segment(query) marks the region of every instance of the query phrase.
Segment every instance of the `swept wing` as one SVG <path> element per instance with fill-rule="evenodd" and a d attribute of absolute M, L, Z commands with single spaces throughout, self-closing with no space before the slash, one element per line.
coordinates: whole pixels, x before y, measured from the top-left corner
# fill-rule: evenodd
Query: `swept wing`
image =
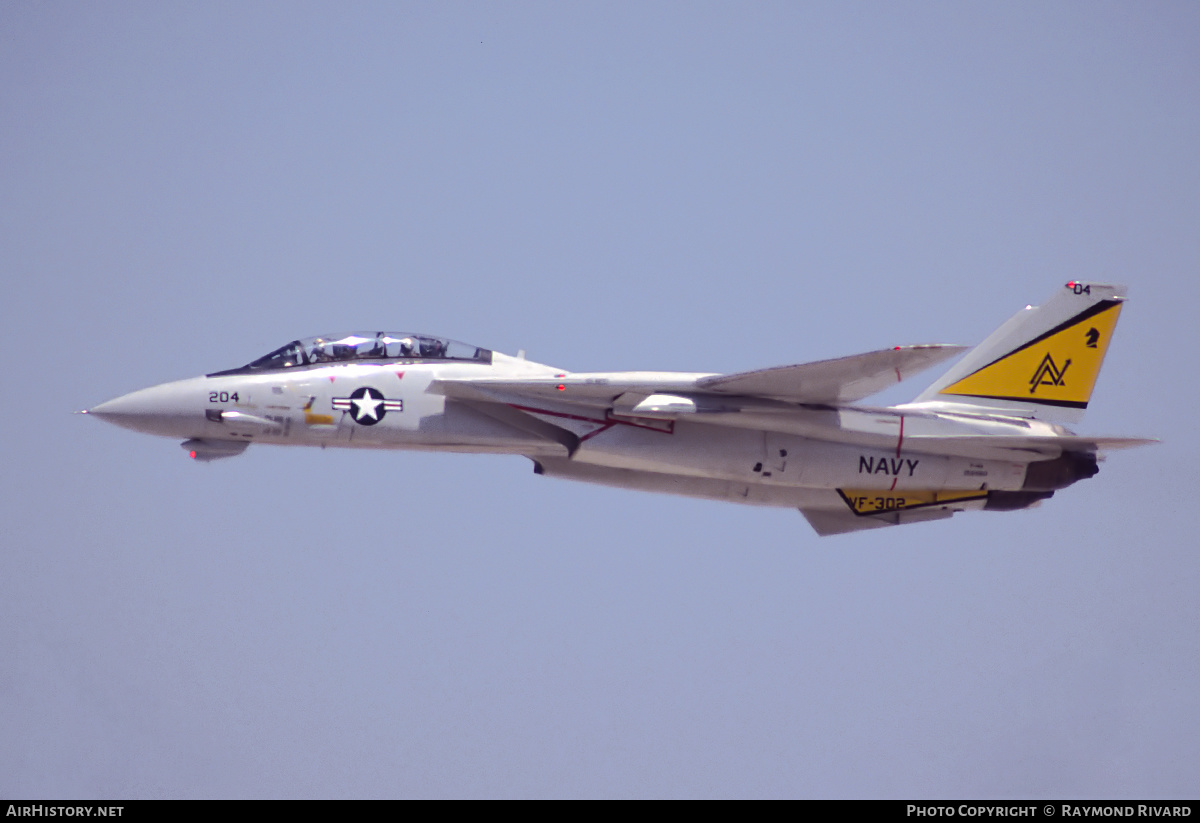
<path fill-rule="evenodd" d="M 894 384 L 965 351 L 967 347 L 943 344 L 930 344 L 898 347 L 845 357 L 794 365 L 703 378 L 696 383 L 697 390 L 733 395 L 780 400 L 790 402 L 819 404 L 850 403 L 872 395 Z"/>
<path fill-rule="evenodd" d="M 432 389 L 448 396 L 513 403 L 524 400 L 606 407 L 622 395 L 647 396 L 677 393 L 713 395 L 715 400 L 734 397 L 775 400 L 795 404 L 825 404 L 854 402 L 961 353 L 966 347 L 942 344 L 931 344 L 899 347 L 828 360 L 731 374 L 656 372 L 577 373 L 524 378 L 496 377 L 445 378 L 436 380 Z"/>

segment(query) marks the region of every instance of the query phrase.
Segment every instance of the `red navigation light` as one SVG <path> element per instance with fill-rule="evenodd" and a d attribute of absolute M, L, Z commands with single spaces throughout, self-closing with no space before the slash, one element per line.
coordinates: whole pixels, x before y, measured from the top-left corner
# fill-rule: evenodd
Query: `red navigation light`
<path fill-rule="evenodd" d="M 198 453 L 194 450 L 190 450 L 192 451 L 189 451 L 189 457 L 192 459 L 196 459 Z"/>
<path fill-rule="evenodd" d="M 565 385 L 563 384 L 558 384 L 557 387 L 556 387 L 558 391 L 564 391 L 565 389 Z"/>

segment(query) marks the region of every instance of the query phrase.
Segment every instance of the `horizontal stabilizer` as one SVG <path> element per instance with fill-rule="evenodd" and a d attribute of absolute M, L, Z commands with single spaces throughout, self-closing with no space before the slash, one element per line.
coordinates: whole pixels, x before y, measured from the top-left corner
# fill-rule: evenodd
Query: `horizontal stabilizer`
<path fill-rule="evenodd" d="M 827 403 L 852 402 L 871 395 L 962 352 L 967 347 L 941 344 L 900 347 L 816 362 L 703 378 L 697 382 L 697 390 L 804 403 Z"/>
<path fill-rule="evenodd" d="M 1158 439 L 1127 437 L 1050 436 L 991 435 L 976 435 L 972 436 L 918 436 L 906 438 L 905 447 L 916 451 L 933 454 L 961 455 L 969 457 L 982 455 L 984 449 L 993 454 L 998 450 L 1009 450 L 1030 452 L 1053 458 L 1068 452 L 1087 452 L 1092 453 L 1131 448 L 1158 443 Z"/>

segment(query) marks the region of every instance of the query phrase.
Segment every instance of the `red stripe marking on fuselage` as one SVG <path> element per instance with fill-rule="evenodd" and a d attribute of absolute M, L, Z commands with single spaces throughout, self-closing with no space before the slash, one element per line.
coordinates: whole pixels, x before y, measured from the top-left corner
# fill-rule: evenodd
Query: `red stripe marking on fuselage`
<path fill-rule="evenodd" d="M 613 427 L 617 423 L 611 422 L 604 424 L 599 428 L 581 437 L 580 438 L 580 442 L 586 441 Z"/>
<path fill-rule="evenodd" d="M 900 459 L 904 427 L 904 416 L 901 414 L 896 454 L 898 460 Z M 889 490 L 894 490 L 898 481 L 898 474 L 896 475 Z"/>
<path fill-rule="evenodd" d="M 584 416 L 567 413 L 534 408 L 510 403 L 511 408 L 526 412 L 597 424 L 599 428 L 585 435 L 581 436 L 580 440 L 585 441 L 617 425 L 624 425 L 666 434 L 673 434 L 674 420 L 665 421 L 669 424 L 666 430 L 628 420 L 624 420 L 610 415 L 609 410 L 605 410 L 605 420 L 600 420 Z"/>
<path fill-rule="evenodd" d="M 606 421 L 563 412 L 559 412 L 528 407 L 516 404 L 508 404 L 511 408 L 527 412 L 587 422 L 602 424 Z"/>

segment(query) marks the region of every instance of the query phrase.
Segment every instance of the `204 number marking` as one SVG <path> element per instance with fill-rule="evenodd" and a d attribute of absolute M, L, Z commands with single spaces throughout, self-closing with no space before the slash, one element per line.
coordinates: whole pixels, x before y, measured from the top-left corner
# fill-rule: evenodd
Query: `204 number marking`
<path fill-rule="evenodd" d="M 222 391 L 214 391 L 209 393 L 209 403 L 223 402 L 239 402 L 238 392 L 231 393 Z"/>

